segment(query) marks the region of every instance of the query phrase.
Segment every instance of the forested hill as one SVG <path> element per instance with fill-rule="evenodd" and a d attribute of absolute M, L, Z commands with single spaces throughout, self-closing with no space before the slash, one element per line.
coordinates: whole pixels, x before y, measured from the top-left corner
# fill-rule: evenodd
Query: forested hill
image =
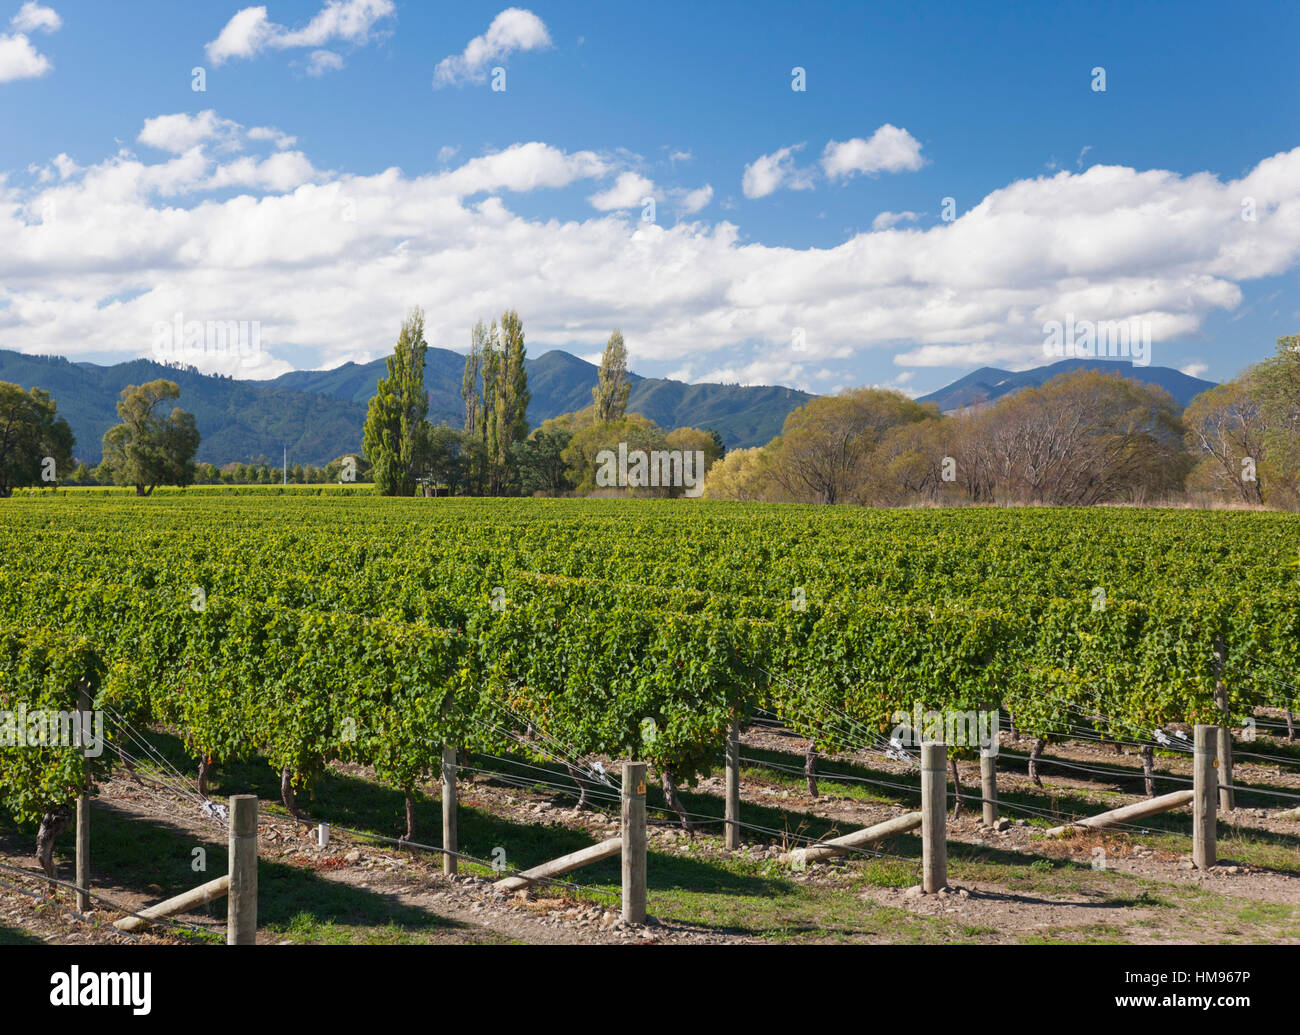
<path fill-rule="evenodd" d="M 264 458 L 277 462 L 285 445 L 293 463 L 321 464 L 359 448 L 366 406 L 386 368 L 384 359 L 319 371 L 295 371 L 270 381 L 244 381 L 172 367 L 142 359 L 106 366 L 0 350 L 0 380 L 48 390 L 75 432 L 77 459 L 92 464 L 100 461 L 102 436 L 116 421 L 115 405 L 122 388 L 163 377 L 176 382 L 182 391 L 178 405 L 194 414 L 202 439 L 197 459 L 218 464 Z M 644 414 L 668 429 L 685 426 L 717 428 L 729 448 L 763 445 L 778 434 L 787 414 L 813 396 L 788 388 L 686 383 L 631 374 L 629 410 Z M 590 405 L 598 367 L 566 353 L 553 350 L 527 362 L 531 400 L 528 415 L 530 425 Z M 463 416 L 460 389 L 465 357 L 450 350 L 429 348 L 424 381 L 430 397 L 429 419 L 459 427 Z"/>

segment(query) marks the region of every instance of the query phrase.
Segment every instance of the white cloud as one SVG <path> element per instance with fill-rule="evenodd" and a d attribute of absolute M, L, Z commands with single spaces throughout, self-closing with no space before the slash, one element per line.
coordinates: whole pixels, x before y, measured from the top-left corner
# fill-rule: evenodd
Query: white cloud
<path fill-rule="evenodd" d="M 26 35 L 19 33 L 9 35 L 0 33 L 0 83 L 43 76 L 52 68 L 52 64 L 47 57 L 37 51 Z"/>
<path fill-rule="evenodd" d="M 334 40 L 358 44 L 367 43 L 372 28 L 376 22 L 394 13 L 395 6 L 392 0 L 327 0 L 326 4 L 303 29 L 295 31 L 285 31 L 273 44 L 280 48 L 303 47 L 319 47 Z"/>
<path fill-rule="evenodd" d="M 145 145 L 176 154 L 182 154 L 210 147 L 219 152 L 242 151 L 246 143 L 272 143 L 278 151 L 283 151 L 296 145 L 297 138 L 270 126 L 257 126 L 245 130 L 239 123 L 219 116 L 213 109 L 207 109 L 195 115 L 180 113 L 157 116 L 146 120 L 137 140 Z"/>
<path fill-rule="evenodd" d="M 642 206 L 646 197 L 654 197 L 655 190 L 653 182 L 637 173 L 625 171 L 618 176 L 614 185 L 604 191 L 590 196 L 588 200 L 594 208 L 600 211 L 620 210 Z"/>
<path fill-rule="evenodd" d="M 697 383 L 712 383 L 750 385 L 768 385 L 779 384 L 811 391 L 802 364 L 780 357 L 769 357 L 739 364 L 732 364 L 712 369 L 699 376 Z"/>
<path fill-rule="evenodd" d="M 247 133 L 247 139 L 254 141 L 272 141 L 277 149 L 283 149 L 291 147 L 297 142 L 297 138 L 287 134 L 273 127 L 251 127 Z"/>
<path fill-rule="evenodd" d="M 502 11 L 493 19 L 486 33 L 471 40 L 461 54 L 446 57 L 436 66 L 433 84 L 435 88 L 466 82 L 480 83 L 485 82 L 490 65 L 504 61 L 512 52 L 546 49 L 552 46 L 550 35 L 543 21 L 529 10 L 511 7 Z"/>
<path fill-rule="evenodd" d="M 920 143 L 905 130 L 885 123 L 876 130 L 869 139 L 855 138 L 843 142 L 829 141 L 824 149 L 821 164 L 826 175 L 830 180 L 847 179 L 859 174 L 874 175 L 880 172 L 915 171 L 924 165 Z"/>
<path fill-rule="evenodd" d="M 314 50 L 310 56 L 307 68 L 307 75 L 318 78 L 328 71 L 334 71 L 342 69 L 345 63 L 342 56 L 332 51 L 326 50 Z"/>
<path fill-rule="evenodd" d="M 243 8 L 230 18 L 216 39 L 206 45 L 207 58 L 216 66 L 236 58 L 251 58 L 268 49 L 314 48 L 308 67 L 309 74 L 321 74 L 326 68 L 341 67 L 341 57 L 321 58 L 319 54 L 332 53 L 318 49 L 335 41 L 359 46 L 369 42 L 375 23 L 392 15 L 396 9 L 393 0 L 327 0 L 324 6 L 303 28 L 292 30 L 270 21 L 266 5 Z M 333 60 L 339 61 L 340 65 L 329 64 Z"/>
<path fill-rule="evenodd" d="M 307 158 L 299 151 L 282 151 L 261 160 L 251 156 L 244 156 L 228 164 L 218 167 L 202 185 L 202 189 L 218 189 L 230 187 L 251 187 L 270 192 L 289 192 L 317 177 L 317 172 Z"/>
<path fill-rule="evenodd" d="M 811 170 L 795 168 L 793 156 L 806 145 L 801 143 L 782 148 L 770 154 L 761 156 L 745 167 L 742 179 L 742 191 L 745 197 L 752 199 L 764 197 L 783 187 L 791 189 L 812 189 Z"/>
<path fill-rule="evenodd" d="M 447 193 L 457 197 L 465 197 L 487 191 L 505 190 L 525 192 L 540 188 L 560 188 L 578 180 L 603 176 L 610 170 L 606 161 L 590 150 L 570 154 L 538 142 L 514 144 L 503 151 L 469 160 L 459 167 L 436 177 L 437 184 Z"/>
<path fill-rule="evenodd" d="M 872 221 L 872 231 L 880 231 L 890 229 L 904 222 L 916 222 L 921 214 L 911 211 L 895 212 L 886 211 L 879 213 Z"/>
<path fill-rule="evenodd" d="M 27 0 L 11 20 L 11 25 L 21 32 L 42 31 L 48 33 L 54 32 L 61 28 L 62 20 L 55 10 L 37 3 L 32 0 Z"/>
<path fill-rule="evenodd" d="M 61 153 L 52 159 L 61 179 L 66 179 L 82 171 L 80 166 L 65 153 Z"/>
<path fill-rule="evenodd" d="M 1208 371 L 1209 367 L 1208 363 L 1196 361 L 1187 364 L 1179 368 L 1180 372 L 1188 376 L 1196 378 L 1201 378 Z"/>
<path fill-rule="evenodd" d="M 265 6 L 244 8 L 233 15 L 215 40 L 208 43 L 205 48 L 209 60 L 215 65 L 220 65 L 233 58 L 250 58 L 266 46 L 274 34 Z"/>
<path fill-rule="evenodd" d="M 239 145 L 240 126 L 237 122 L 219 117 L 214 110 L 208 109 L 194 115 L 179 113 L 159 116 L 147 119 L 137 139 L 140 143 L 178 155 L 201 143 L 214 142 L 225 149 L 237 149 Z"/>
<path fill-rule="evenodd" d="M 503 289 L 525 318 L 530 342 L 562 344 L 576 353 L 598 353 L 613 325 L 621 327 L 637 359 L 727 380 L 803 383 L 866 350 L 885 351 L 902 367 L 979 364 L 1022 367 L 1043 363 L 1043 323 L 1055 319 L 1150 319 L 1154 364 L 1195 368 L 1196 358 L 1171 345 L 1201 328 L 1208 316 L 1240 306 L 1243 283 L 1300 270 L 1300 148 L 1264 159 L 1238 179 L 1102 165 L 1009 183 L 987 195 L 957 220 L 907 232 L 863 232 L 831 248 L 791 248 L 747 239 L 729 222 L 632 223 L 611 211 L 569 220 L 513 213 L 509 193 L 596 183 L 627 169 L 592 151 L 567 152 L 540 142 L 523 143 L 440 170 L 412 176 L 394 168 L 363 176 L 317 171 L 299 151 L 221 157 L 217 137 L 144 161 L 124 151 L 82 168 L 65 155 L 48 163 L 60 176 L 0 179 L 0 338 L 8 347 L 36 353 L 72 340 L 85 352 L 148 352 L 152 325 L 181 311 L 203 319 L 258 319 L 267 353 L 262 365 L 239 376 L 269 376 L 285 366 L 276 349 L 292 346 L 321 366 L 386 354 L 403 311 L 424 305 L 431 345 L 463 349 L 472 322 L 501 303 Z M 793 327 L 806 328 L 807 352 L 789 355 Z M 1243 195 L 1257 199 L 1257 222 L 1239 218 Z"/>
<path fill-rule="evenodd" d="M 679 210 L 685 214 L 690 215 L 699 212 L 711 202 L 713 197 L 713 188 L 707 184 L 702 187 L 689 191 L 677 192 Z"/>

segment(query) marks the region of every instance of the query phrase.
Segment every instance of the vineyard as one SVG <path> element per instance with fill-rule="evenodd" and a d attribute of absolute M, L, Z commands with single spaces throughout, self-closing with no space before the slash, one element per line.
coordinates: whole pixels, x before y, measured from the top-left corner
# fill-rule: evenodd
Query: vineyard
<path fill-rule="evenodd" d="M 108 749 L 85 765 L 71 747 L 0 744 L 0 828 L 30 840 L 47 871 L 78 794 L 125 779 L 148 758 L 130 739 L 149 732 L 176 738 L 175 774 L 209 810 L 212 783 L 257 768 L 274 779 L 285 818 L 307 820 L 340 772 L 361 773 L 405 802 L 400 842 L 426 842 L 425 789 L 440 779 L 445 745 L 456 748 L 463 774 L 562 796 L 595 813 L 618 797 L 618 760 L 644 760 L 662 788 L 656 821 L 716 835 L 719 814 L 710 795 L 734 729 L 743 731 L 742 765 L 812 798 L 892 773 L 898 801 L 913 798 L 919 750 L 899 734 L 900 713 L 995 714 L 1004 769 L 1024 778 L 1024 822 L 1050 827 L 1076 815 L 1033 794 L 1053 774 L 1153 795 L 1159 780 L 1185 780 L 1194 723 L 1224 727 L 1224 808 L 1267 813 L 1300 806 L 1300 756 L 1291 727 L 1300 699 L 1300 519 L 1284 514 L 1104 509 L 992 509 L 877 511 L 674 501 L 444 500 L 211 495 L 138 500 L 107 496 L 12 498 L 0 511 L 0 710 L 76 710 L 82 693 L 108 718 Z M 1300 822 L 1281 820 L 1260 833 L 1270 870 L 1300 876 Z M 793 829 L 757 807 L 740 836 L 751 845 L 814 843 L 830 828 Z M 951 745 L 955 794 L 979 747 Z M 848 866 L 882 863 L 876 851 L 849 858 Z M 468 862 L 493 847 L 461 841 Z"/>

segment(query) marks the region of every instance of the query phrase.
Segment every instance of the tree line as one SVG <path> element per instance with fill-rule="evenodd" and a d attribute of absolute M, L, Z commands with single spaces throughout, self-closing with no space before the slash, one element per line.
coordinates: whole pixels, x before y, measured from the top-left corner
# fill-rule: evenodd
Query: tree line
<path fill-rule="evenodd" d="M 1300 507 L 1300 334 L 1278 338 L 1276 354 L 1230 381 L 1196 397 L 1182 413 L 1168 391 L 1114 374 L 1078 370 L 984 406 L 944 416 L 934 405 L 921 404 L 896 391 L 864 388 L 816 399 L 789 414 L 780 435 L 765 446 L 733 451 L 711 470 L 704 495 L 717 499 L 895 506 L 922 504 L 1037 504 L 1060 505 L 1187 503 L 1206 505 L 1251 504 L 1293 509 Z"/>
<path fill-rule="evenodd" d="M 1300 508 L 1300 334 L 1279 338 L 1275 355 L 1194 399 L 1183 412 L 1165 390 L 1118 376 L 1083 370 L 984 405 L 945 415 L 896 391 L 862 388 L 813 400 L 788 415 L 780 435 L 765 446 L 727 452 L 716 430 L 692 428 L 664 429 L 642 414 L 628 412 L 627 347 L 617 328 L 606 343 L 589 407 L 529 426 L 525 331 L 515 309 L 472 327 L 462 382 L 463 423 L 459 428 L 426 419 L 424 314 L 417 307 L 403 321 L 396 346 L 367 411 L 361 455 L 345 455 L 322 467 L 293 465 L 291 481 L 300 484 L 370 480 L 383 495 L 683 495 L 683 485 L 612 487 L 598 483 L 602 455 L 614 450 L 698 452 L 706 472 L 705 495 L 714 499 L 868 505 L 1185 503 Z M 273 484 L 287 473 L 269 461 L 217 466 L 194 462 L 200 438 L 192 413 L 167 405 L 181 394 L 175 382 L 158 380 L 124 389 L 116 406 L 120 423 L 103 436 L 103 461 L 94 468 L 74 462 L 74 434 L 47 391 L 0 382 L 0 498 L 28 484 L 118 484 L 147 497 L 158 484 Z"/>
<path fill-rule="evenodd" d="M 129 386 L 122 391 L 115 410 L 121 422 L 106 432 L 102 439 L 103 459 L 95 469 L 74 462 L 75 438 L 65 418 L 58 415 L 57 406 L 48 392 L 36 386 L 27 391 L 12 383 L 0 382 L 0 497 L 10 496 L 15 487 L 69 483 L 132 485 L 138 496 L 147 496 L 160 484 L 188 485 L 195 479 L 195 456 L 200 440 L 193 415 L 176 407 L 164 415 L 165 403 L 180 397 L 176 383 L 161 379 L 137 386 Z"/>
<path fill-rule="evenodd" d="M 462 381 L 463 425 L 433 424 L 427 419 L 428 399 L 423 380 L 426 351 L 423 314 L 417 307 L 404 321 L 395 348 L 369 405 L 363 432 L 363 453 L 370 464 L 376 491 L 384 495 L 475 495 L 479 496 L 591 494 L 597 490 L 598 453 L 624 445 L 630 450 L 699 450 L 707 468 L 726 451 L 716 430 L 687 428 L 667 431 L 645 416 L 628 412 L 627 348 L 620 330 L 613 331 L 605 347 L 590 407 L 549 419 L 531 431 L 526 415 L 531 396 L 527 383 L 525 333 L 520 315 L 511 308 L 489 324 L 480 321 L 472 327 Z M 682 495 L 684 486 L 617 487 L 616 494 Z"/>

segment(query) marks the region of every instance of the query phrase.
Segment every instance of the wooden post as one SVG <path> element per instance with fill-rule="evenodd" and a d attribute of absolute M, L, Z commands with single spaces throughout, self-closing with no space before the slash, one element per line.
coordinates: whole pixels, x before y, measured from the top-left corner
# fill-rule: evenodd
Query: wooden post
<path fill-rule="evenodd" d="M 447 875 L 456 875 L 458 868 L 458 858 L 454 853 L 458 852 L 456 750 L 454 746 L 444 745 L 442 752 L 442 792 L 443 856 L 443 872 Z"/>
<path fill-rule="evenodd" d="M 1096 829 L 1135 819 L 1140 819 L 1186 805 L 1192 804 L 1194 797 L 1194 790 L 1182 790 L 1139 802 L 1068 824 L 1055 827 L 1048 830 L 1045 835 L 1049 837 L 1062 837 L 1078 828 Z"/>
<path fill-rule="evenodd" d="M 740 849 L 739 807 L 740 803 L 740 756 L 739 743 L 740 721 L 738 716 L 733 719 L 728 729 L 726 752 L 725 783 L 725 848 L 729 850 Z"/>
<path fill-rule="evenodd" d="M 229 798 L 229 828 L 228 861 L 229 888 L 227 945 L 251 945 L 256 943 L 258 869 L 257 842 L 258 799 L 256 795 L 236 795 Z"/>
<path fill-rule="evenodd" d="M 809 847 L 794 849 L 780 857 L 779 861 L 792 863 L 798 866 L 845 854 L 895 835 L 908 832 L 922 825 L 922 814 L 915 811 Z"/>
<path fill-rule="evenodd" d="M 622 836 L 608 839 L 597 844 L 549 861 L 513 876 L 504 878 L 495 883 L 495 887 L 507 892 L 518 891 L 534 883 L 559 876 L 581 867 L 609 858 L 622 852 Z"/>
<path fill-rule="evenodd" d="M 87 687 L 83 685 L 78 688 L 78 735 L 82 751 L 86 788 L 76 799 L 75 862 L 76 909 L 84 914 L 91 909 L 91 900 L 88 892 L 90 875 L 90 822 L 89 799 L 91 768 L 89 757 L 86 753 L 93 724 L 91 713 L 91 701 Z M 98 750 L 103 751 L 103 745 L 98 745 Z"/>
<path fill-rule="evenodd" d="M 947 885 L 946 862 L 946 783 L 947 779 L 946 744 L 929 742 L 921 744 L 921 800 L 923 856 L 923 892 L 935 893 Z"/>
<path fill-rule="evenodd" d="M 622 918 L 625 922 L 641 924 L 646 920 L 647 859 L 645 762 L 625 762 L 623 766 L 621 803 L 622 873 Z"/>
<path fill-rule="evenodd" d="M 1197 724 L 1194 729 L 1193 861 L 1197 868 L 1204 870 L 1214 866 L 1217 860 L 1217 828 L 1216 805 L 1217 797 L 1216 746 L 1219 730 L 1215 726 Z"/>
<path fill-rule="evenodd" d="M 130 932 L 148 925 L 149 920 L 173 915 L 191 910 L 201 905 L 208 903 L 229 893 L 230 876 L 227 874 L 206 883 L 165 901 L 139 911 L 136 915 L 126 917 L 114 922 L 114 927 L 123 931 Z"/>
<path fill-rule="evenodd" d="M 1218 808 L 1225 811 L 1234 809 L 1234 793 L 1231 787 L 1233 783 L 1232 724 L 1226 686 L 1223 676 L 1226 653 L 1226 647 L 1222 639 L 1215 639 L 1214 664 L 1216 677 L 1215 702 L 1223 717 L 1222 721 L 1217 730 L 1216 744 L 1218 795 Z"/>
<path fill-rule="evenodd" d="M 981 796 L 983 800 L 982 821 L 985 826 L 993 827 L 996 823 L 998 816 L 996 769 L 996 755 L 989 753 L 989 749 L 983 748 L 980 753 Z"/>

